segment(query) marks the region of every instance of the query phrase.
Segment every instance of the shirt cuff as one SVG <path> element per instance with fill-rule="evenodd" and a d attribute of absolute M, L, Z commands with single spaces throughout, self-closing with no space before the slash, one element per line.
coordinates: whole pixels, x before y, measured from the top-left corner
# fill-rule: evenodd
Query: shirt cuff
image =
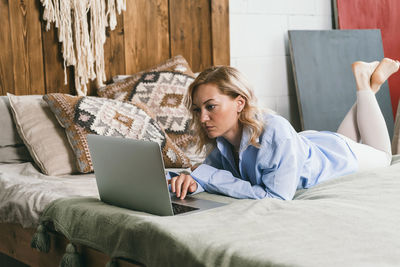
<path fill-rule="evenodd" d="M 200 184 L 201 184 L 203 188 L 205 186 L 203 185 L 209 183 L 211 177 L 217 170 L 217 169 L 209 165 L 205 164 L 202 164 L 196 168 L 191 174 L 192 177 Z"/>
<path fill-rule="evenodd" d="M 192 195 L 203 192 L 205 191 L 203 187 L 196 181 L 197 187 L 196 191 L 191 193 L 189 192 L 186 194 L 191 195 Z"/>

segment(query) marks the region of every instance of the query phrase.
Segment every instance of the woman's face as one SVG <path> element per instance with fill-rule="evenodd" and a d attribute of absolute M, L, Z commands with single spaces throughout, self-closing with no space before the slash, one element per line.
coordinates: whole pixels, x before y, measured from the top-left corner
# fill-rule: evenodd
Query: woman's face
<path fill-rule="evenodd" d="M 193 106 L 192 108 L 204 130 L 210 139 L 212 139 L 220 136 L 224 137 L 230 142 L 236 139 L 237 135 L 241 133 L 239 125 L 239 113 L 244 107 L 245 102 L 244 98 L 240 96 L 233 98 L 227 95 L 221 93 L 221 92 L 215 84 L 201 84 L 195 91 L 193 95 Z"/>

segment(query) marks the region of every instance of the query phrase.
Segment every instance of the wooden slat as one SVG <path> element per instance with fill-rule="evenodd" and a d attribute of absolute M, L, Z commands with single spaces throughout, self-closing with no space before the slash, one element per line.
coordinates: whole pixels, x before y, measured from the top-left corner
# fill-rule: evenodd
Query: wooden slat
<path fill-rule="evenodd" d="M 170 57 L 169 46 L 168 15 L 168 0 L 132 0 L 127 2 L 127 12 L 125 12 L 123 17 L 124 29 L 125 53 L 126 72 L 129 74 L 135 73 L 153 66 Z"/>
<path fill-rule="evenodd" d="M 170 14 L 171 48 L 171 57 L 180 54 L 186 58 L 191 66 L 193 71 L 200 71 L 212 64 L 211 39 L 211 15 L 210 9 L 211 7 L 210 0 L 171 0 L 169 8 Z"/>
<path fill-rule="evenodd" d="M 15 94 L 26 94 L 39 93 L 44 90 L 42 51 L 40 40 L 40 21 L 38 21 L 39 11 L 36 7 L 32 7 L 36 4 L 31 0 L 22 0 L 20 1 L 9 1 L 10 22 L 12 49 L 14 59 L 13 63 Z M 31 9 L 28 14 L 29 7 Z M 38 89 L 33 89 L 34 87 Z"/>
<path fill-rule="evenodd" d="M 189 21 L 190 17 L 191 10 L 189 1 L 181 0 L 171 0 L 169 5 L 170 15 L 170 36 L 171 56 L 182 55 L 189 63 L 192 68 L 194 67 L 192 63 L 192 58 L 193 54 L 191 42 L 193 34 L 191 24 Z M 187 43 L 185 44 L 185 39 Z"/>
<path fill-rule="evenodd" d="M 230 46 L 229 23 L 229 0 L 211 0 L 211 15 L 212 49 L 213 65 L 230 65 Z"/>
<path fill-rule="evenodd" d="M 0 226 L 0 252 L 9 256 L 32 267 L 51 266 L 58 266 L 61 259 L 65 252 L 65 249 L 68 242 L 66 238 L 60 234 L 56 233 L 50 233 L 51 244 L 49 253 L 43 253 L 31 248 L 30 246 L 30 242 L 35 230 L 28 228 L 24 229 L 20 225 L 7 223 L 2 223 Z M 81 256 L 83 266 L 91 267 L 104 266 L 110 259 L 110 257 L 98 251 L 81 245 L 77 245 L 77 249 Z M 119 267 L 139 267 L 140 265 L 123 260 L 118 259 L 117 262 Z"/>
<path fill-rule="evenodd" d="M 0 53 L 0 93 L 4 96 L 7 92 L 14 93 L 14 79 L 13 70 L 12 65 L 13 67 L 13 57 L 11 39 L 10 25 L 9 21 L 9 17 L 8 0 L 0 0 L 0 22 L 2 34 L 1 32 L 0 36 L 0 48 L 1 46 Z"/>
<path fill-rule="evenodd" d="M 87 85 L 87 95 L 92 96 L 96 96 L 97 94 L 97 83 L 96 79 L 92 80 L 89 80 L 89 83 Z M 77 94 L 76 91 L 72 94 Z M 73 81 L 72 81 L 73 83 L 75 82 Z"/>
<path fill-rule="evenodd" d="M 29 94 L 44 94 L 45 92 L 44 72 L 42 48 L 41 21 L 40 23 L 40 1 L 25 0 L 25 1 L 19 1 L 21 5 L 25 2 L 25 7 L 27 11 L 26 16 L 27 40 L 28 57 L 29 71 L 30 89 Z"/>
<path fill-rule="evenodd" d="M 9 12 L 11 35 L 12 51 L 14 59 L 13 61 L 14 87 L 14 94 L 29 94 L 30 89 L 29 68 L 26 37 L 27 37 L 26 20 L 26 8 L 23 1 L 22 4 L 18 1 L 9 1 Z"/>
<path fill-rule="evenodd" d="M 116 28 L 112 31 L 107 27 L 107 39 L 104 47 L 105 59 L 105 68 L 108 82 L 114 76 L 118 75 L 125 74 L 125 62 L 124 49 L 125 51 L 124 42 L 124 34 L 123 17 L 123 13 L 117 16 L 117 24 Z"/>

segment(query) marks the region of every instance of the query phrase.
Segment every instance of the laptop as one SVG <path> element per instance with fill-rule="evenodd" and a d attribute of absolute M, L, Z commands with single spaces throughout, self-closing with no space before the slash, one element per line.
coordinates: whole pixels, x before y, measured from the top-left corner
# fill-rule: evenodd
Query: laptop
<path fill-rule="evenodd" d="M 140 211 L 162 216 L 169 216 L 184 213 L 192 213 L 225 205 L 227 204 L 207 200 L 199 199 L 188 196 L 183 200 L 176 197 L 175 194 L 170 193 L 166 178 L 166 174 L 159 144 L 155 142 L 137 140 L 125 138 L 95 135 L 89 134 L 87 139 L 91 156 L 100 198 L 105 203 L 133 210 Z"/>

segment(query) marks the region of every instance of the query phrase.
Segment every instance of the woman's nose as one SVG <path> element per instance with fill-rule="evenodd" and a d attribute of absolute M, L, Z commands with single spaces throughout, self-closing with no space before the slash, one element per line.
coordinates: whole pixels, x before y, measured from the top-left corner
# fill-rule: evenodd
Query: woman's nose
<path fill-rule="evenodd" d="M 209 120 L 209 116 L 208 116 L 207 112 L 203 112 L 205 111 L 201 112 L 200 117 L 200 122 L 202 122 L 202 123 L 207 121 Z"/>

